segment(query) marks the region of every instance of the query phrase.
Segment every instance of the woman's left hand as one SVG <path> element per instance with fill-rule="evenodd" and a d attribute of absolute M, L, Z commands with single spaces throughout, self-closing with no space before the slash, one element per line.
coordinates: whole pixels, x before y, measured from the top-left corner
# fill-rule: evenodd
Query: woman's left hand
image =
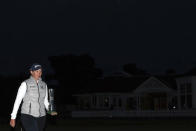
<path fill-rule="evenodd" d="M 50 112 L 47 113 L 53 116 L 56 116 L 58 113 L 55 111 L 52 111 Z"/>
<path fill-rule="evenodd" d="M 52 117 L 53 116 L 56 116 L 58 113 L 53 111 L 54 112 L 51 112 Z"/>

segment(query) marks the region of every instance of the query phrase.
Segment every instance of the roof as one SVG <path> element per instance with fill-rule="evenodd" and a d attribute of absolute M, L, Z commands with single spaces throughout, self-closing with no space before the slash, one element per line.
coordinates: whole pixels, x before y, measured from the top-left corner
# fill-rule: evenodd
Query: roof
<path fill-rule="evenodd" d="M 160 80 L 162 82 L 167 86 L 170 88 L 177 90 L 175 89 L 177 89 L 177 85 L 176 82 L 175 77 L 171 76 L 156 76 L 156 78 Z"/>
<path fill-rule="evenodd" d="M 147 76 L 141 77 L 142 76 L 138 77 L 110 77 L 102 79 L 92 80 L 94 81 L 89 82 L 83 90 L 79 91 L 79 93 L 126 93 L 124 92 L 128 93 L 131 92 L 141 85 L 141 84 L 152 76 Z M 162 82 L 167 86 L 170 88 L 175 89 L 177 88 L 176 83 L 174 78 L 168 77 L 162 77 L 158 76 L 160 77 L 154 77 L 156 78 Z"/>

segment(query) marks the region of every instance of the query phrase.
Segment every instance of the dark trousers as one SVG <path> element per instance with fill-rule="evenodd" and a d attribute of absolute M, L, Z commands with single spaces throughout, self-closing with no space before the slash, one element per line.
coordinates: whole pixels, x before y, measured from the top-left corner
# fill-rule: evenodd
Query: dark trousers
<path fill-rule="evenodd" d="M 21 114 L 21 120 L 22 126 L 25 131 L 43 131 L 45 127 L 46 116 L 40 117 L 34 117 L 30 115 L 25 114 Z"/>

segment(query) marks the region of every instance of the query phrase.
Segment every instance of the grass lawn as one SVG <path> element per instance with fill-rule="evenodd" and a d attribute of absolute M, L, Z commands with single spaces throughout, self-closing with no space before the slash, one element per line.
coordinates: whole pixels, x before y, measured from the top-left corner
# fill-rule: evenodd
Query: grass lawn
<path fill-rule="evenodd" d="M 137 119 L 136 120 L 130 119 L 69 119 L 65 120 L 58 120 L 56 124 L 50 124 L 50 122 L 47 123 L 47 126 L 46 131 L 82 131 L 80 130 L 89 131 L 138 131 L 195 131 L 196 129 L 196 119 L 145 119 L 141 120 Z M 11 131 L 9 127 L 9 125 L 1 125 L 0 127 L 0 131 Z M 19 131 L 19 129 L 14 130 Z"/>

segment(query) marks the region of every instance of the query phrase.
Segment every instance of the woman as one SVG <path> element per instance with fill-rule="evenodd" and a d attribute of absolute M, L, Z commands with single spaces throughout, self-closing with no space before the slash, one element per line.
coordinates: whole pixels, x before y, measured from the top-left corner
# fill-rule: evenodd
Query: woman
<path fill-rule="evenodd" d="M 41 65 L 37 64 L 33 64 L 30 69 L 30 74 L 31 74 L 30 78 L 26 80 L 23 82 L 22 83 L 18 90 L 17 96 L 14 105 L 13 110 L 11 114 L 11 118 L 10 123 L 11 127 L 15 127 L 15 120 L 17 115 L 18 109 L 20 105 L 22 100 L 23 100 L 23 102 L 21 108 L 21 121 L 22 125 L 25 130 L 26 131 L 43 131 L 45 125 L 46 115 L 46 110 L 48 111 L 49 104 L 48 99 L 48 94 L 47 87 L 46 83 L 42 81 L 41 77 L 42 73 L 42 69 Z M 57 113 L 55 112 L 50 115 L 57 115 Z"/>

